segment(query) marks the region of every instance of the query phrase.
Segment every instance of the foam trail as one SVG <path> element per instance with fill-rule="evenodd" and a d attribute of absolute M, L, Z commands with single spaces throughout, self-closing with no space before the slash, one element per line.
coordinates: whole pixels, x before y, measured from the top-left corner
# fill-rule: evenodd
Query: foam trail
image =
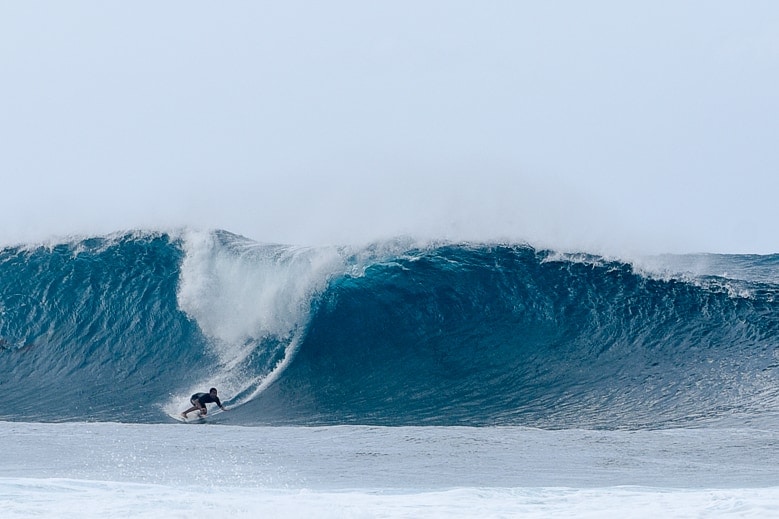
<path fill-rule="evenodd" d="M 180 308 L 194 321 L 209 340 L 210 347 L 217 360 L 216 371 L 207 378 L 193 381 L 188 393 L 176 395 L 163 407 L 170 416 L 178 416 L 181 401 L 192 393 L 214 387 L 235 406 L 250 400 L 275 380 L 290 362 L 305 330 L 314 297 L 325 289 L 331 276 L 344 270 L 344 260 L 336 248 L 311 248 L 257 243 L 226 232 L 201 232 L 191 231 L 185 234 L 183 241 L 185 257 L 182 263 L 177 299 Z"/>

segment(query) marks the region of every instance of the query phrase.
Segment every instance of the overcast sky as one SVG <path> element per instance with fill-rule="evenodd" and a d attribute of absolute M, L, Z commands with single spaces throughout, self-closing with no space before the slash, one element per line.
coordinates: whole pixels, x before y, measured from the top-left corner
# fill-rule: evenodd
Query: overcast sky
<path fill-rule="evenodd" d="M 37 240 L 51 235 L 105 233 L 124 229 L 174 227 L 223 228 L 257 240 L 307 244 L 355 243 L 405 234 L 452 239 L 529 241 L 541 246 L 611 252 L 779 252 L 779 1 L 524 2 L 514 1 L 149 2 L 5 2 L 0 9 L 0 193 L 2 242 Z"/>

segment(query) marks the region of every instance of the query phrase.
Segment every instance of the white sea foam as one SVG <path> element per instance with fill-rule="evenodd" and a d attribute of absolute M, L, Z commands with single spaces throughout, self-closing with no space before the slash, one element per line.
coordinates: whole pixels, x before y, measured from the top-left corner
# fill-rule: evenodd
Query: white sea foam
<path fill-rule="evenodd" d="M 250 427 L 92 423 L 41 424 L 0 422 L 0 434 L 5 440 L 3 462 L 0 466 L 0 515 L 5 519 L 36 517 L 199 517 L 206 518 L 281 517 L 638 517 L 771 517 L 779 515 L 779 482 L 776 473 L 776 431 L 748 428 L 647 431 L 542 430 L 512 427 L 477 428 L 459 427 Z"/>
<path fill-rule="evenodd" d="M 588 489 L 556 488 L 465 488 L 427 492 L 387 492 L 379 489 L 327 492 L 302 489 L 208 488 L 187 487 L 63 479 L 0 478 L 0 509 L 6 519 L 78 517 L 83 519 L 112 517 L 167 518 L 236 518 L 281 517 L 289 518 L 404 517 L 449 518 L 457 517 L 488 518 L 522 517 L 533 518 L 577 517 L 582 518 L 625 517 L 654 519 L 658 517 L 772 517 L 779 513 L 779 488 L 715 489 L 692 490 L 633 487 L 612 487 Z"/>

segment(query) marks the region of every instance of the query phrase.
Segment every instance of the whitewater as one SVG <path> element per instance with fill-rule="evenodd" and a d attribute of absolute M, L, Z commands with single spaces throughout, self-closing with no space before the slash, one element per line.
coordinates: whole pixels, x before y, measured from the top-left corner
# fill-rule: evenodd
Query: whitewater
<path fill-rule="evenodd" d="M 358 246 L 308 247 L 259 242 L 226 231 L 138 231 L 0 248 L 0 388 L 6 395 L 0 426 L 5 443 L 0 470 L 0 516 L 5 517 L 430 517 L 779 516 L 779 413 L 779 255 L 667 255 L 627 259 L 537 248 L 525 243 L 420 242 L 406 237 Z M 178 414 L 189 406 L 189 395 L 216 386 L 228 412 L 212 409 L 204 422 L 180 423 Z"/>

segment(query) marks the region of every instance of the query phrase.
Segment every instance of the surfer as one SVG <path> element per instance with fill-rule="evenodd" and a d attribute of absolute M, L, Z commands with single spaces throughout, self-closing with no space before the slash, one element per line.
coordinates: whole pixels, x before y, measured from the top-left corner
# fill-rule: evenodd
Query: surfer
<path fill-rule="evenodd" d="M 222 404 L 217 395 L 217 388 L 211 388 L 208 393 L 199 393 L 193 394 L 190 400 L 192 407 L 182 413 L 181 414 L 183 418 L 187 419 L 187 414 L 197 410 L 201 416 L 205 416 L 207 413 L 206 403 L 216 403 L 221 410 L 228 411 Z"/>

